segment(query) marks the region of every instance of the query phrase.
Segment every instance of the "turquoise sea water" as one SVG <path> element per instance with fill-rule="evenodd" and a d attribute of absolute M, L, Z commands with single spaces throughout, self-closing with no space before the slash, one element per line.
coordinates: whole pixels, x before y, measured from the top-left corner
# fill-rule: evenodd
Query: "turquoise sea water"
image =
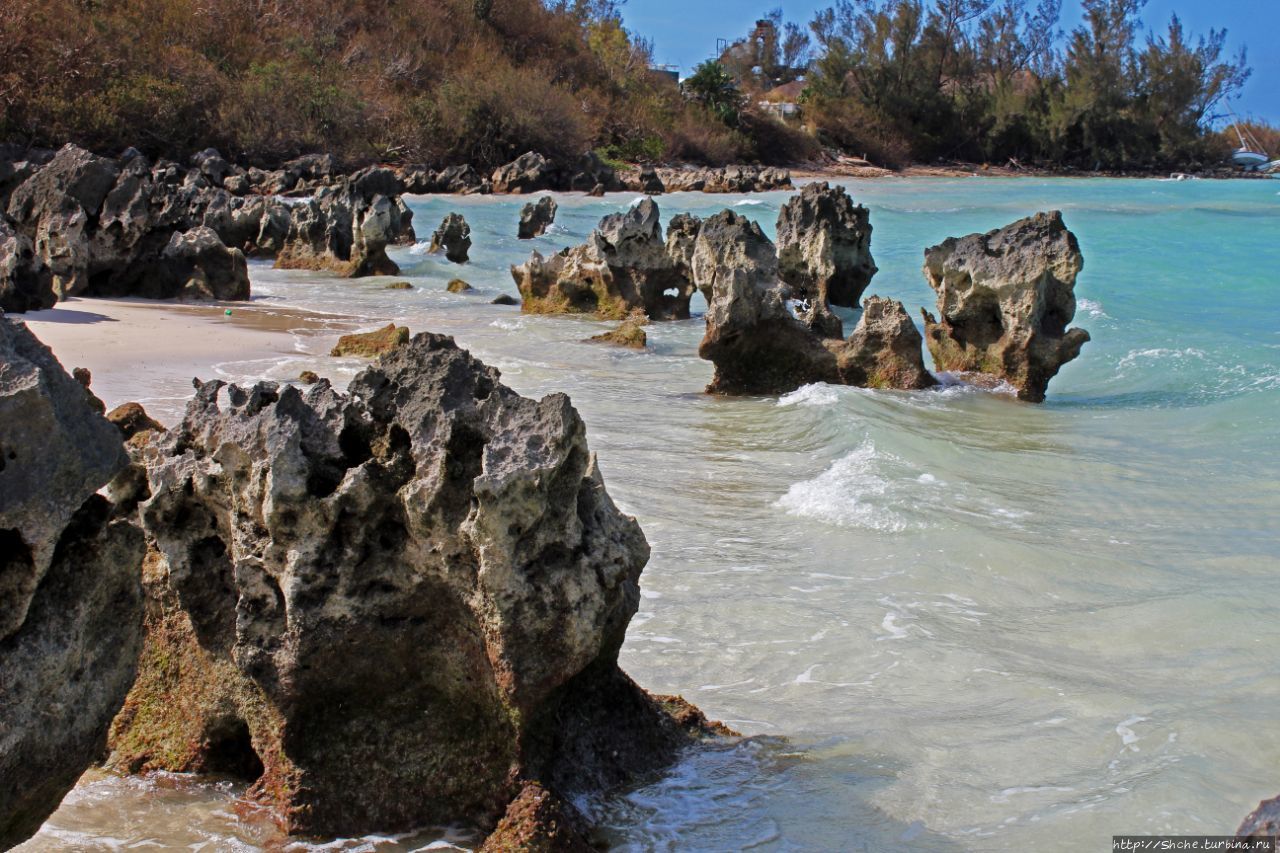
<path fill-rule="evenodd" d="M 351 281 L 252 267 L 259 307 L 303 307 L 445 332 L 503 371 L 505 381 L 526 396 L 566 390 L 584 416 L 611 495 L 640 521 L 654 549 L 621 663 L 646 688 L 680 693 L 749 737 L 691 756 L 667 775 L 607 803 L 587 803 L 619 850 L 1102 850 L 1120 833 L 1229 833 L 1260 798 L 1280 793 L 1280 627 L 1272 611 L 1280 576 L 1280 182 L 983 179 L 854 181 L 849 191 L 871 209 L 878 272 L 868 292 L 901 299 L 913 314 L 934 302 L 920 271 L 922 250 L 947 236 L 994 228 L 1038 210 L 1061 208 L 1085 255 L 1076 320 L 1094 338 L 1051 384 L 1043 406 L 960 387 L 906 394 L 812 385 L 780 398 L 713 399 L 701 393 L 712 367 L 695 356 L 703 325 L 698 297 L 693 320 L 649 326 L 650 348 L 641 354 L 581 343 L 606 325 L 576 318 L 526 317 L 487 300 L 514 289 L 507 266 L 581 241 L 602 215 L 628 206 L 633 196 L 563 196 L 554 231 L 531 242 L 514 239 L 519 198 L 416 198 L 412 204 L 423 241 L 447 211 L 461 211 L 473 227 L 472 263 L 460 268 L 411 248 L 394 252 L 415 291 L 386 291 L 387 279 Z M 107 780 L 83 787 L 47 828 L 42 849 L 146 840 L 233 839 L 252 848 L 265 842 L 227 808 L 234 791 L 195 785 L 181 794 Z M 360 363 L 325 358 L 331 337 L 298 335 L 296 358 L 215 366 L 227 378 L 293 378 L 304 366 L 343 381 Z M 760 221 L 769 235 L 786 194 L 658 197 L 663 216 L 731 207 Z M 147 407 L 171 418 L 190 385 L 180 376 Z M 413 850 L 436 836 L 344 844 Z M 460 275 L 478 290 L 449 295 L 444 284 Z"/>

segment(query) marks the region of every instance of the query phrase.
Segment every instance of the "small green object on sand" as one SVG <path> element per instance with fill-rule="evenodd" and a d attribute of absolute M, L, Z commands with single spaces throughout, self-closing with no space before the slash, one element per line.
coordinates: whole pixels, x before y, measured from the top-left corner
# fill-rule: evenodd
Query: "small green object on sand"
<path fill-rule="evenodd" d="M 228 316 L 232 315 L 232 309 L 228 308 L 224 311 L 224 315 Z"/>

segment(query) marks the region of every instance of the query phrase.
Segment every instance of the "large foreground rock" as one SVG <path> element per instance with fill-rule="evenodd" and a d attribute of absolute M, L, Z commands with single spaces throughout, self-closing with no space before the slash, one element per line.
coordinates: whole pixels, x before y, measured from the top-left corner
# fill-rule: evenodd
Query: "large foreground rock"
<path fill-rule="evenodd" d="M 1237 830 L 1237 835 L 1245 837 L 1252 836 L 1275 836 L 1280 835 L 1280 796 L 1271 799 L 1262 801 L 1243 821 Z"/>
<path fill-rule="evenodd" d="M 793 296 L 846 307 L 856 307 L 877 270 L 870 249 L 872 230 L 867 209 L 854 203 L 841 186 L 830 187 L 826 182 L 809 183 L 782 207 L 777 222 L 777 239 L 780 277 L 790 288 Z"/>
<path fill-rule="evenodd" d="M 648 197 L 624 213 L 605 216 L 584 245 L 568 248 L 546 259 L 535 251 L 527 263 L 512 267 L 512 276 L 523 298 L 523 310 L 527 313 L 587 313 L 605 319 L 622 319 L 638 308 L 653 320 L 680 319 L 689 317 L 689 301 L 695 289 L 684 261 L 683 237 L 673 237 L 670 251 L 661 229 L 658 205 Z M 669 231 L 682 236 L 694 220 L 686 217 L 675 217 Z"/>
<path fill-rule="evenodd" d="M 141 594 L 139 568 L 143 552 L 143 535 L 132 523 L 113 519 L 113 505 L 95 493 L 128 464 L 119 431 L 102 416 L 88 390 L 64 371 L 50 352 L 20 323 L 0 317 L 0 848 L 8 848 L 34 834 L 83 772 L 102 755 L 108 726 L 133 681 L 141 638 Z"/>
<path fill-rule="evenodd" d="M 180 426 L 133 450 L 147 464 L 150 494 L 139 512 L 155 548 L 147 562 L 148 634 L 139 679 L 113 731 L 114 762 L 127 769 L 224 770 L 256 780 L 252 790 L 294 832 L 349 835 L 432 824 L 472 823 L 490 829 L 529 781 L 562 795 L 601 791 L 668 762 L 689 736 L 666 706 L 641 691 L 617 667 L 617 653 L 639 599 L 638 579 L 649 549 L 637 522 L 614 507 L 586 441 L 584 424 L 565 395 L 524 399 L 500 383 L 498 374 L 440 335 L 421 334 L 357 376 L 343 395 L 322 380 L 304 390 L 265 382 L 246 389 L 215 382 L 200 384 Z"/>
<path fill-rule="evenodd" d="M 777 262 L 773 246 L 756 223 L 727 209 L 703 221 L 692 258 L 697 280 L 709 282 L 712 294 L 699 355 L 715 364 L 715 373 L 707 392 L 730 394 L 777 394 L 814 382 L 882 388 L 917 389 L 936 384 L 923 366 L 919 334 L 899 302 L 871 297 L 857 327 L 846 341 L 811 328 L 791 313 L 777 275 Z"/>
<path fill-rule="evenodd" d="M 1059 211 L 1034 215 L 988 233 L 949 239 L 925 251 L 924 275 L 937 294 L 938 320 L 925 311 L 925 337 L 938 370 L 991 375 L 1014 385 L 1020 399 L 1036 402 L 1043 401 L 1047 384 L 1063 364 L 1075 358 L 1090 335 L 1083 329 L 1067 327 L 1075 315 L 1074 282 L 1084 263 L 1075 235 L 1066 228 Z"/>

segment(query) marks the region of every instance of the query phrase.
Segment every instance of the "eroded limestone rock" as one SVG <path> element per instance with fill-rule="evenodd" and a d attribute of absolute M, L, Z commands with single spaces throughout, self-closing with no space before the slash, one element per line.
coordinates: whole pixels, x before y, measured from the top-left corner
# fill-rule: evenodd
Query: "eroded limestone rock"
<path fill-rule="evenodd" d="M 777 280 L 777 263 L 772 244 L 755 222 L 728 210 L 704 220 L 694 249 L 693 262 L 696 280 L 713 291 L 698 355 L 715 363 L 715 373 L 707 392 L 730 394 L 778 394 L 815 382 L 885 388 L 916 389 L 935 384 L 924 368 L 919 335 L 900 303 L 871 297 L 854 333 L 846 341 L 830 334 L 833 317 L 809 321 L 820 328 L 817 332 L 789 310 L 783 285 Z"/>
<path fill-rule="evenodd" d="M 841 186 L 830 187 L 826 182 L 809 183 L 782 207 L 777 222 L 777 239 L 780 277 L 790 287 L 792 296 L 847 307 L 856 306 L 877 270 L 870 249 L 872 230 L 867 209 L 854 203 Z"/>
<path fill-rule="evenodd" d="M 584 424 L 564 394 L 529 401 L 500 384 L 499 375 L 441 336 L 422 333 L 357 376 L 343 395 L 322 380 L 310 386 L 200 384 L 181 425 L 133 451 L 148 471 L 150 493 L 139 512 L 156 549 L 147 560 L 148 636 L 139 679 L 113 731 L 114 762 L 126 768 L 232 769 L 256 779 L 253 789 L 291 831 L 340 835 L 461 821 L 491 828 L 529 781 L 560 795 L 603 790 L 667 763 L 705 721 L 676 718 L 617 669 L 617 653 L 639 599 L 638 578 L 649 551 L 638 524 L 613 505 L 586 441 Z"/>
<path fill-rule="evenodd" d="M 67 374 L 52 355 L 21 323 L 0 317 L 0 848 L 8 848 L 34 834 L 83 772 L 101 756 L 108 728 L 133 680 L 142 633 L 139 566 L 143 555 L 143 533 L 131 522 L 115 518 L 112 503 L 95 493 L 129 464 L 119 432 L 102 416 L 87 388 Z"/>
<path fill-rule="evenodd" d="M 925 311 L 925 337 L 937 368 L 944 371 L 984 374 L 1009 382 L 1024 401 L 1043 402 L 1047 385 L 1063 364 L 1077 357 L 1089 335 L 1083 328 L 1067 328 L 1075 313 L 1074 282 L 1084 263 L 1075 235 L 1067 229 L 1059 211 L 1034 215 L 988 233 L 949 239 L 925 251 L 924 275 L 938 295 L 939 320 Z"/>
<path fill-rule="evenodd" d="M 535 251 L 525 264 L 512 267 L 512 275 L 522 296 L 525 313 L 588 313 L 604 319 L 623 319 L 636 308 L 655 320 L 687 318 L 694 287 L 686 271 L 668 249 L 662 234 L 657 203 L 647 198 L 626 212 L 605 216 L 583 245 L 566 249 L 547 258 Z"/>
<path fill-rule="evenodd" d="M 544 234 L 554 221 L 557 210 L 557 204 L 552 196 L 543 196 L 535 203 L 526 204 L 521 212 L 518 225 L 518 239 L 530 239 Z"/>
<path fill-rule="evenodd" d="M 463 216 L 457 213 L 448 213 L 440 225 L 432 235 L 429 252 L 433 254 L 443 251 L 447 259 L 454 263 L 466 263 L 469 259 L 469 250 L 472 244 L 470 227 Z"/>

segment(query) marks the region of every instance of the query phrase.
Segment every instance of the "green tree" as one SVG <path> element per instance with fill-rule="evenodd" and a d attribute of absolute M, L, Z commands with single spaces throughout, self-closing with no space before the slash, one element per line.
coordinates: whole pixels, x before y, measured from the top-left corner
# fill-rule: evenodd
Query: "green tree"
<path fill-rule="evenodd" d="M 707 60 L 696 67 L 693 74 L 681 84 L 687 96 L 703 105 L 728 126 L 736 126 L 743 98 L 736 82 L 720 62 L 715 60 Z"/>

